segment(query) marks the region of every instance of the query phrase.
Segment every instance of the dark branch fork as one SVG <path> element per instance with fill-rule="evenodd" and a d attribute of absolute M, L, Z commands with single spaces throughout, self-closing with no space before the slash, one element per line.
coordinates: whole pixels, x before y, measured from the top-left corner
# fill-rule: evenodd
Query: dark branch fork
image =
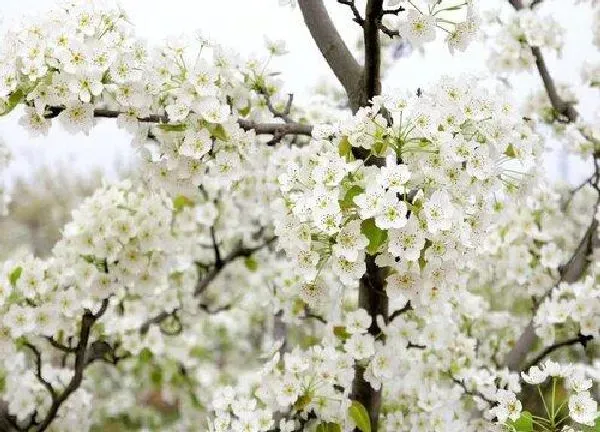
<path fill-rule="evenodd" d="M 12 428 L 18 431 L 28 431 L 41 432 L 46 431 L 56 417 L 61 406 L 79 387 L 83 379 L 83 373 L 85 368 L 94 361 L 90 361 L 89 340 L 92 327 L 104 314 L 108 307 L 109 299 L 104 299 L 102 302 L 98 312 L 94 313 L 86 308 L 83 314 L 79 334 L 79 340 L 77 344 L 73 349 L 66 347 L 51 339 L 46 339 L 54 346 L 61 350 L 68 348 L 69 352 L 75 354 L 75 360 L 72 378 L 67 385 L 62 391 L 58 390 L 42 376 L 42 361 L 40 352 L 37 347 L 28 342 L 25 344 L 33 353 L 36 370 L 35 374 L 40 383 L 45 387 L 51 397 L 51 404 L 49 410 L 41 420 L 37 420 L 38 414 L 36 410 L 28 422 L 25 426 L 21 426 L 7 415 L 3 418 L 9 422 Z"/>

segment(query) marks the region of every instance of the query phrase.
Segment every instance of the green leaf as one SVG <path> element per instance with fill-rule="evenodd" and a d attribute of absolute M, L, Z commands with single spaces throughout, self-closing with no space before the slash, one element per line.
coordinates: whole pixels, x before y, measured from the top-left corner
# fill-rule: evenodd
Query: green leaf
<path fill-rule="evenodd" d="M 173 205 L 175 212 L 179 213 L 181 211 L 186 207 L 192 207 L 194 204 L 194 202 L 185 196 L 181 195 L 178 195 L 173 201 Z"/>
<path fill-rule="evenodd" d="M 363 193 L 364 189 L 358 185 L 354 185 L 347 191 L 343 199 L 339 201 L 339 206 L 340 204 L 341 209 L 349 209 L 355 206 L 354 200 L 353 202 L 354 197 Z"/>
<path fill-rule="evenodd" d="M 248 256 L 250 257 L 246 257 L 244 263 L 247 269 L 251 271 L 251 272 L 255 272 L 257 270 L 258 266 L 258 264 L 254 256 Z"/>
<path fill-rule="evenodd" d="M 209 124 L 207 127 L 212 137 L 218 139 L 222 141 L 226 141 L 228 138 L 227 134 L 225 130 L 221 124 Z"/>
<path fill-rule="evenodd" d="M 347 340 L 350 336 L 350 334 L 346 331 L 346 327 L 344 326 L 334 326 L 333 328 L 333 332 L 335 336 L 339 339 L 343 341 Z"/>
<path fill-rule="evenodd" d="M 347 137 L 348 136 L 343 136 L 340 141 L 339 146 L 338 144 L 339 155 L 346 158 L 347 159 L 352 156 L 352 146 L 349 141 Z"/>
<path fill-rule="evenodd" d="M 339 424 L 333 423 L 322 423 L 317 426 L 316 431 L 317 432 L 341 432 L 341 427 Z"/>
<path fill-rule="evenodd" d="M 11 272 L 9 276 L 10 283 L 14 288 L 16 284 L 22 273 L 22 267 L 18 266 L 20 267 L 17 267 Z"/>
<path fill-rule="evenodd" d="M 162 123 L 164 124 L 159 124 L 158 127 L 162 130 L 169 132 L 180 132 L 186 130 L 187 125 L 182 123 L 180 124 L 172 124 Z"/>
<path fill-rule="evenodd" d="M 509 144 L 504 153 L 507 156 L 511 158 L 515 158 L 516 156 L 516 152 L 512 143 L 510 144 Z"/>
<path fill-rule="evenodd" d="M 312 399 L 312 395 L 310 392 L 306 392 L 297 399 L 293 406 L 294 410 L 300 411 L 309 404 Z"/>
<path fill-rule="evenodd" d="M 152 371 L 150 375 L 151 382 L 157 386 L 161 384 L 163 379 L 161 367 L 155 367 Z"/>
<path fill-rule="evenodd" d="M 358 401 L 352 401 L 352 405 L 349 407 L 348 412 L 349 417 L 353 420 L 357 427 L 361 432 L 371 432 L 371 425 L 369 415 L 365 407 Z"/>
<path fill-rule="evenodd" d="M 361 227 L 361 231 L 369 240 L 369 244 L 367 247 L 367 252 L 372 255 L 376 254 L 381 246 L 387 239 L 388 235 L 387 231 L 385 231 L 376 226 L 375 221 L 373 218 L 366 220 L 362 222 Z"/>
<path fill-rule="evenodd" d="M 18 105 L 23 102 L 24 96 L 23 90 L 19 88 L 17 90 L 10 95 L 8 100 L 5 104 L 4 109 L 0 116 L 3 116 L 9 113 Z"/>
<path fill-rule="evenodd" d="M 527 411 L 523 411 L 518 419 L 512 422 L 509 422 L 514 428 L 516 432 L 533 432 L 533 421 L 531 413 Z"/>
<path fill-rule="evenodd" d="M 372 147 L 372 150 L 375 155 L 384 155 L 388 148 L 388 144 L 386 140 L 376 140 Z"/>
<path fill-rule="evenodd" d="M 247 105 L 247 106 L 240 109 L 238 111 L 240 115 L 240 116 L 245 117 L 250 113 L 251 109 L 251 105 Z"/>

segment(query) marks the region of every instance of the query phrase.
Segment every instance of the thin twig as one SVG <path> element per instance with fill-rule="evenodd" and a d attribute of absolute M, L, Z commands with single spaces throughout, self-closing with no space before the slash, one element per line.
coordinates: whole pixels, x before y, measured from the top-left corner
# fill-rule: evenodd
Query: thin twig
<path fill-rule="evenodd" d="M 355 0 L 336 0 L 338 1 L 338 3 L 349 6 L 353 14 L 353 20 L 361 26 L 365 25 L 364 24 L 364 20 L 355 4 Z"/>
<path fill-rule="evenodd" d="M 585 335 L 579 334 L 578 336 L 561 342 L 556 343 L 547 347 L 539 354 L 527 364 L 523 367 L 523 371 L 527 371 L 533 366 L 538 364 L 547 356 L 553 352 L 563 347 L 576 345 L 581 344 L 584 348 L 588 345 L 586 344 L 593 339 L 593 335 Z"/>

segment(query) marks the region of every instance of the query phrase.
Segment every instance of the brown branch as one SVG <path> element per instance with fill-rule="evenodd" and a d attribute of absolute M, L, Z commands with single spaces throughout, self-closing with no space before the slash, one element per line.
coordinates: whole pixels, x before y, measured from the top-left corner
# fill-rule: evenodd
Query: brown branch
<path fill-rule="evenodd" d="M 523 367 L 523 371 L 527 371 L 533 366 L 538 364 L 547 356 L 553 352 L 563 347 L 576 345 L 581 344 L 584 348 L 588 345 L 586 344 L 593 339 L 593 335 L 585 335 L 579 334 L 578 336 L 558 343 L 556 343 L 547 347 L 531 361 Z"/>
<path fill-rule="evenodd" d="M 308 124 L 294 123 L 259 123 L 251 120 L 239 119 L 237 122 L 241 128 L 247 131 L 254 130 L 257 135 L 276 135 L 282 137 L 288 135 L 301 135 L 310 136 L 312 132 L 313 126 Z M 145 123 L 168 124 L 168 119 L 166 115 L 150 115 L 150 116 L 138 118 L 138 122 Z M 122 113 L 116 110 L 98 109 L 94 109 L 94 117 L 99 118 L 116 118 Z M 49 119 L 57 117 L 66 108 L 62 107 L 47 107 L 45 117 Z"/>
<path fill-rule="evenodd" d="M 248 257 L 259 250 L 267 246 L 273 242 L 275 239 L 274 237 L 269 239 L 259 246 L 248 248 L 240 247 L 234 250 L 224 257 L 222 259 L 222 265 L 220 266 L 214 265 L 203 278 L 198 281 L 193 295 L 198 296 L 204 292 L 209 285 L 218 275 L 226 265 L 241 257 Z"/>
<path fill-rule="evenodd" d="M 572 283 L 579 279 L 585 270 L 587 263 L 587 256 L 592 252 L 598 227 L 598 222 L 594 217 L 591 223 L 573 254 L 567 263 L 563 265 L 559 268 L 560 276 L 559 280 L 555 286 L 546 292 L 542 299 L 550 295 L 555 287 L 562 282 Z M 521 364 L 529 352 L 536 338 L 533 319 L 524 330 L 511 350 L 507 355 L 504 362 L 505 366 L 512 370 L 519 371 Z"/>
<path fill-rule="evenodd" d="M 60 343 L 53 338 L 49 336 L 46 336 L 45 339 L 55 348 L 65 353 L 75 353 L 77 348 L 73 347 L 67 346 Z"/>
<path fill-rule="evenodd" d="M 86 357 L 91 329 L 97 320 L 106 312 L 108 305 L 108 299 L 104 299 L 98 312 L 94 314 L 89 310 L 85 310 L 82 319 L 78 343 L 76 347 L 75 357 L 74 374 L 66 388 L 62 392 L 53 394 L 51 392 L 52 402 L 50 408 L 42 421 L 33 429 L 37 432 L 42 432 L 48 429 L 48 428 L 54 420 L 61 406 L 69 397 L 74 392 L 79 388 L 83 379 L 83 374 L 84 370 L 87 365 Z"/>
<path fill-rule="evenodd" d="M 353 20 L 357 23 L 362 26 L 364 25 L 364 20 L 355 4 L 355 0 L 336 0 L 339 2 L 338 3 L 349 6 L 352 12 L 353 16 Z"/>
<path fill-rule="evenodd" d="M 215 267 L 219 268 L 219 269 L 223 267 L 223 262 L 222 260 L 219 246 L 216 240 L 215 231 L 214 226 L 210 226 L 210 234 L 212 243 L 212 247 L 214 252 L 215 262 Z"/>
<path fill-rule="evenodd" d="M 411 310 L 413 310 L 410 300 L 407 302 L 404 307 L 393 312 L 389 317 L 389 322 L 393 322 L 394 319 L 403 314 Z"/>
<path fill-rule="evenodd" d="M 34 360 L 36 368 L 36 372 L 35 373 L 38 380 L 46 389 L 51 395 L 52 399 L 56 399 L 56 392 L 54 388 L 51 383 L 44 379 L 42 372 L 42 363 L 40 351 L 32 344 L 27 341 L 24 345 L 32 351 L 34 355 Z"/>
<path fill-rule="evenodd" d="M 381 93 L 381 52 L 379 28 L 383 11 L 383 0 L 368 0 L 366 8 L 365 19 L 363 27 L 365 51 L 364 80 L 364 93 L 361 105 L 366 106 L 373 97 Z"/>
<path fill-rule="evenodd" d="M 356 112 L 361 105 L 363 89 L 362 88 L 362 71 L 361 67 L 352 54 L 337 31 L 324 5 L 322 0 L 299 0 L 298 3 L 302 12 L 305 23 L 311 34 L 318 48 L 345 91 L 349 100 L 352 111 Z"/>
<path fill-rule="evenodd" d="M 551 104 L 556 113 L 561 116 L 556 120 L 566 123 L 572 123 L 577 120 L 578 114 L 573 105 L 573 104 L 562 99 L 559 95 L 553 79 L 548 69 L 544 58 L 539 47 L 530 46 L 530 48 L 536 62 L 536 66 Z M 518 11 L 524 9 L 524 6 L 521 0 L 508 0 L 514 9 Z"/>
<path fill-rule="evenodd" d="M 496 402 L 489 399 L 479 392 L 471 390 L 467 388 L 465 383 L 464 380 L 460 380 L 456 378 L 452 377 L 453 382 L 459 385 L 462 389 L 464 393 L 470 396 L 474 397 L 478 397 L 485 401 L 490 407 L 496 404 Z"/>

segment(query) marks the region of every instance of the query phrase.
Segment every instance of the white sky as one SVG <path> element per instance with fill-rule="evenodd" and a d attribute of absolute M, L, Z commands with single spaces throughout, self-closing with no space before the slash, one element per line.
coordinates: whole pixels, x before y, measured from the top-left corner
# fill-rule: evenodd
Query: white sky
<path fill-rule="evenodd" d="M 243 56 L 264 53 L 264 37 L 286 40 L 289 54 L 273 63 L 273 68 L 282 72 L 286 92 L 294 93 L 296 102 L 301 104 L 318 81 L 324 77 L 334 80 L 304 25 L 299 9 L 279 6 L 277 0 L 170 0 L 166 1 L 148 0 L 120 0 L 136 27 L 139 36 L 157 43 L 169 36 L 199 31 L 222 44 L 233 48 Z M 130 138 L 110 120 L 101 121 L 88 138 L 81 134 L 74 136 L 67 134 L 55 124 L 48 137 L 33 139 L 17 124 L 19 111 L 0 119 L 0 135 L 16 153 L 16 160 L 11 172 L 30 171 L 32 165 L 62 160 L 82 169 L 99 164 L 110 166 L 111 161 L 125 158 Z M 427 45 L 426 55 L 415 53 L 396 62 L 388 74 L 384 87 L 388 89 L 425 87 L 443 74 L 482 73 L 486 70 L 485 63 L 486 56 L 480 44 L 475 44 L 465 53 L 450 55 L 441 42 Z M 561 3 L 559 18 L 569 30 L 563 58 L 556 62 L 552 55 L 546 55 L 553 76 L 557 79 L 571 82 L 578 79 L 578 64 L 592 53 L 589 12 L 583 7 L 564 7 L 573 0 L 548 0 L 547 3 Z M 55 0 L 0 0 L 1 30 L 13 24 L 24 15 L 43 11 L 55 4 Z M 354 45 L 359 27 L 351 20 L 348 8 L 337 4 L 336 0 L 325 0 L 342 35 L 350 46 Z M 572 158 L 568 164 L 560 162 L 556 155 L 549 155 L 545 163 L 553 178 L 565 177 L 574 182 L 584 176 L 582 165 Z M 520 74 L 517 81 L 517 90 L 522 97 L 541 84 L 538 76 Z M 497 0 L 479 0 L 481 4 L 490 4 Z"/>

